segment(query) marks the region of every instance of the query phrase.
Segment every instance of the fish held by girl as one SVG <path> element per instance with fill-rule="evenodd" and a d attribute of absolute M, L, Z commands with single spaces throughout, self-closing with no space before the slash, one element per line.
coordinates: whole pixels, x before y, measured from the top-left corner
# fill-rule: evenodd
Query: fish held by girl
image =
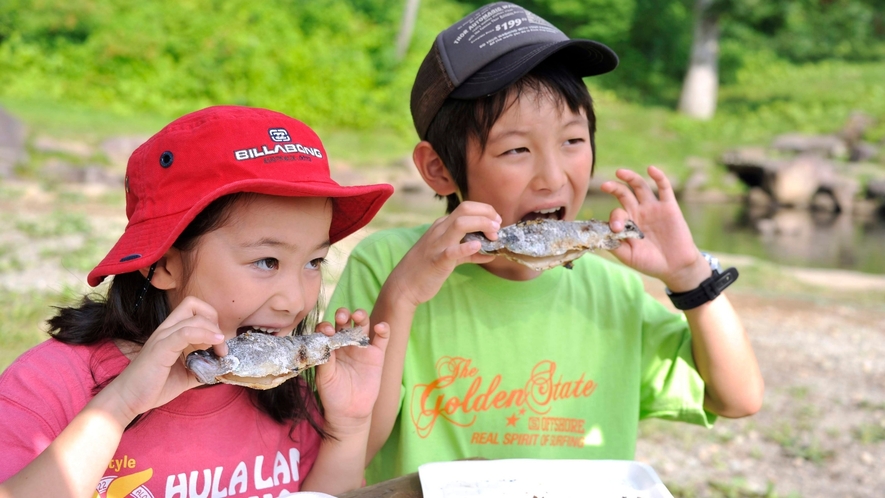
<path fill-rule="evenodd" d="M 308 368 L 325 363 L 329 360 L 331 351 L 347 346 L 367 347 L 370 339 L 362 331 L 361 326 L 341 330 L 330 336 L 319 333 L 296 336 L 279 336 L 258 332 L 247 332 L 226 341 L 229 351 L 226 356 L 219 357 L 211 349 L 194 351 L 186 356 L 185 366 L 194 373 L 200 382 L 207 384 L 225 383 L 263 390 L 278 386 L 288 379 L 296 376 Z"/>
<path fill-rule="evenodd" d="M 463 241 L 478 240 L 482 243 L 480 253 L 505 257 L 536 270 L 545 270 L 561 265 L 571 269 L 572 262 L 587 252 L 599 249 L 612 250 L 620 246 L 622 239 L 641 239 L 645 236 L 632 220 L 626 221 L 624 229 L 616 233 L 612 231 L 608 223 L 593 219 L 581 221 L 568 221 L 544 219 L 519 222 L 502 228 L 498 232 L 498 239 L 492 242 L 481 233 L 471 233 L 465 237 Z"/>

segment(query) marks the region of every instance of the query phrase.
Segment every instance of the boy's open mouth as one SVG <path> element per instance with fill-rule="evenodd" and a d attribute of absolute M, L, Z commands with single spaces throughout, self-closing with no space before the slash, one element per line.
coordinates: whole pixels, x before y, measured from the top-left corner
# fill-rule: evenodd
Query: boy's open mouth
<path fill-rule="evenodd" d="M 528 221 L 542 219 L 560 220 L 564 219 L 565 213 L 565 209 L 563 205 L 555 208 L 543 209 L 531 212 L 522 217 L 520 221 Z"/>
<path fill-rule="evenodd" d="M 236 332 L 237 336 L 244 334 L 248 332 L 253 333 L 260 333 L 274 335 L 282 329 L 276 328 L 261 327 L 249 326 L 245 326 L 243 327 L 239 327 Z"/>

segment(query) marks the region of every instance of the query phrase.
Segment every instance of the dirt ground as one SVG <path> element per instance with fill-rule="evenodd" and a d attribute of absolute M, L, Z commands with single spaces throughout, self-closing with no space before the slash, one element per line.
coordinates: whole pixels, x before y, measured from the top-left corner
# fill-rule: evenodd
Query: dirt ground
<path fill-rule="evenodd" d="M 756 416 L 737 420 L 720 419 L 711 431 L 685 424 L 653 420 L 643 422 L 635 459 L 651 464 L 676 497 L 885 497 L 885 275 L 875 276 L 846 272 L 782 268 L 731 255 L 718 255 L 725 265 L 739 266 L 743 277 L 728 293 L 740 313 L 758 357 L 766 383 L 765 406 Z M 22 292 L 82 284 L 95 257 L 101 257 L 122 229 L 126 219 L 114 202 L 95 202 L 98 196 L 83 192 L 59 209 L 59 194 L 46 193 L 31 185 L 4 184 L 0 200 L 0 291 Z M 344 240 L 331 256 L 341 262 L 360 235 Z M 95 246 L 81 257 L 91 264 L 63 262 L 91 244 Z M 648 282 L 649 292 L 666 301 L 661 283 Z M 70 215 L 77 212 L 88 213 L 88 228 L 79 227 L 79 219 Z M 771 282 L 792 281 L 786 289 Z"/>
<path fill-rule="evenodd" d="M 728 292 L 749 334 L 766 382 L 764 408 L 754 416 L 738 420 L 720 419 L 712 430 L 676 423 L 657 421 L 644 422 L 635 458 L 653 466 L 675 496 L 767 497 L 772 496 L 832 497 L 885 497 L 885 300 L 857 304 L 837 291 L 840 285 L 854 289 L 858 282 L 835 282 L 833 296 L 812 298 L 773 294 L 762 289 L 737 289 Z M 870 284 L 877 280 L 858 274 L 859 279 Z"/>

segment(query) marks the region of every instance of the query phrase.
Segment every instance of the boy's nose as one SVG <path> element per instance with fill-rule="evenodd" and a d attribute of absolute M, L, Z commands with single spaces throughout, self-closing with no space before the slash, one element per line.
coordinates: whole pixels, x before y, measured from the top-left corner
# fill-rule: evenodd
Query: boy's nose
<path fill-rule="evenodd" d="M 536 166 L 536 171 L 534 179 L 534 185 L 537 190 L 543 190 L 558 191 L 567 181 L 567 176 L 565 171 L 562 166 L 556 158 L 548 156 L 541 159 Z"/>

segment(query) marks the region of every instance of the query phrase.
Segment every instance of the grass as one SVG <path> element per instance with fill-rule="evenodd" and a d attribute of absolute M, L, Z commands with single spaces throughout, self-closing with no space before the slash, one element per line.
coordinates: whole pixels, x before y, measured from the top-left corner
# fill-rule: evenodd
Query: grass
<path fill-rule="evenodd" d="M 816 465 L 820 465 L 830 460 L 835 456 L 835 452 L 818 439 L 814 432 L 817 423 L 820 419 L 820 408 L 810 404 L 797 402 L 791 416 L 764 432 L 767 438 L 780 446 L 785 455 L 791 458 L 800 458 Z M 804 395 L 791 389 L 790 395 L 796 401 L 804 399 Z"/>
<path fill-rule="evenodd" d="M 788 270 L 777 264 L 755 258 L 741 263 L 740 272 L 740 281 L 731 292 L 747 292 L 760 297 L 772 296 L 787 297 L 812 304 L 824 302 L 845 304 L 858 308 L 878 308 L 885 299 L 885 290 L 847 290 L 837 287 L 814 285 L 799 279 L 792 275 Z"/>
<path fill-rule="evenodd" d="M 4 317 L 0 324 L 0 372 L 7 367 L 15 358 L 28 349 L 38 344 L 47 338 L 45 322 L 53 313 L 51 306 L 55 305 L 69 297 L 64 293 L 17 292 L 4 290 L 0 290 L 0 313 Z"/>
<path fill-rule="evenodd" d="M 30 129 L 31 133 L 59 138 L 71 138 L 96 143 L 110 136 L 129 134 L 153 134 L 169 122 L 169 118 L 152 114 L 126 115 L 84 107 L 71 102 L 57 102 L 41 100 L 16 100 L 1 98 L 0 105 L 26 123 Z"/>
<path fill-rule="evenodd" d="M 885 418 L 879 424 L 871 423 L 864 423 L 852 429 L 852 436 L 859 442 L 866 445 L 873 445 L 885 441 Z"/>
<path fill-rule="evenodd" d="M 82 234 L 87 235 L 91 233 L 92 228 L 87 216 L 83 213 L 56 210 L 50 216 L 27 220 L 20 220 L 15 224 L 15 228 L 26 235 L 33 238 L 39 238 L 54 237 L 73 234 Z"/>

